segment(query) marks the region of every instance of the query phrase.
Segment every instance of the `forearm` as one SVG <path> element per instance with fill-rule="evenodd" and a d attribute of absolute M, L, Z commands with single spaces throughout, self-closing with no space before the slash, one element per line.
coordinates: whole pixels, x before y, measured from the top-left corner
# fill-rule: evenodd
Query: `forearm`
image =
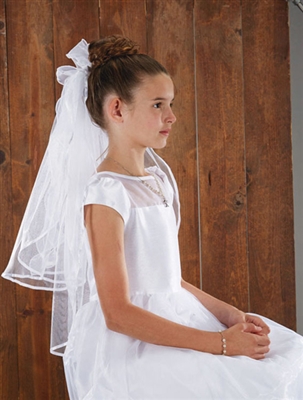
<path fill-rule="evenodd" d="M 115 312 L 115 316 L 106 318 L 107 326 L 112 330 L 132 337 L 142 341 L 160 345 L 191 349 L 214 354 L 221 354 L 222 348 L 220 335 L 216 332 L 211 332 L 203 331 L 185 326 L 168 320 L 143 309 L 130 304 L 122 306 Z"/>
<path fill-rule="evenodd" d="M 217 317 L 219 321 L 226 325 L 228 327 L 232 326 L 234 322 L 235 314 L 236 316 L 237 322 L 242 322 L 241 320 L 242 318 L 244 323 L 245 319 L 245 314 L 241 311 L 230 305 L 220 300 L 215 298 L 183 280 L 181 282 L 182 287 L 187 290 L 195 296 L 211 313 Z"/>

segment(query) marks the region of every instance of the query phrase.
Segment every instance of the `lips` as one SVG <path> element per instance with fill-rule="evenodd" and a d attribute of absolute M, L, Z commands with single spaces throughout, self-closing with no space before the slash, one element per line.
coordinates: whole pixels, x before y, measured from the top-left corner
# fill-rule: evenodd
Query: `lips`
<path fill-rule="evenodd" d="M 168 136 L 170 132 L 170 129 L 166 129 L 168 130 L 163 130 L 159 132 L 163 135 L 164 135 Z"/>

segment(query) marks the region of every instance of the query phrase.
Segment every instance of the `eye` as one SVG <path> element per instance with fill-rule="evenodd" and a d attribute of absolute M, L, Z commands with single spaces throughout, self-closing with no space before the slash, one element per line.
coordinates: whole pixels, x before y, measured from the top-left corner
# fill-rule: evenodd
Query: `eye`
<path fill-rule="evenodd" d="M 160 108 L 161 106 L 161 102 L 159 102 L 155 104 L 152 106 L 155 108 Z"/>

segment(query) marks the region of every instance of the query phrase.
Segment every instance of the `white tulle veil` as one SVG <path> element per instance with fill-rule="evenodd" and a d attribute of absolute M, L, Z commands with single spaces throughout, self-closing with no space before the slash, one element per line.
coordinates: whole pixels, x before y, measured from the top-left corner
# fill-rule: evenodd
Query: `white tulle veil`
<path fill-rule="evenodd" d="M 56 117 L 52 128 L 48 145 L 27 206 L 8 266 L 1 276 L 29 288 L 53 291 L 52 327 L 51 332 L 51 353 L 62 356 L 68 339 L 68 335 L 74 316 L 81 307 L 91 299 L 87 276 L 91 261 L 85 250 L 84 242 L 86 235 L 83 216 L 83 198 L 88 180 L 95 172 L 106 152 L 108 141 L 107 134 L 92 122 L 85 104 L 87 93 L 87 78 L 89 73 L 88 44 L 82 39 L 66 56 L 74 61 L 76 67 L 68 66 L 59 67 L 57 71 L 57 81 L 64 86 L 62 94 L 56 105 Z M 146 166 L 158 165 L 166 174 L 175 190 L 174 208 L 179 225 L 179 205 L 178 194 L 174 178 L 167 164 L 151 149 L 147 149 L 145 157 Z"/>

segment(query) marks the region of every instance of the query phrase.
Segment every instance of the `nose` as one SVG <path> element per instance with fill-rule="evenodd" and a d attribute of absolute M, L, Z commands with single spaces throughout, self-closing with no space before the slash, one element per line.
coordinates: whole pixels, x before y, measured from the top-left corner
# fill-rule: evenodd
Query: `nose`
<path fill-rule="evenodd" d="M 171 108 L 167 117 L 167 122 L 171 124 L 174 124 L 172 123 L 176 122 L 176 117 L 173 112 Z"/>

